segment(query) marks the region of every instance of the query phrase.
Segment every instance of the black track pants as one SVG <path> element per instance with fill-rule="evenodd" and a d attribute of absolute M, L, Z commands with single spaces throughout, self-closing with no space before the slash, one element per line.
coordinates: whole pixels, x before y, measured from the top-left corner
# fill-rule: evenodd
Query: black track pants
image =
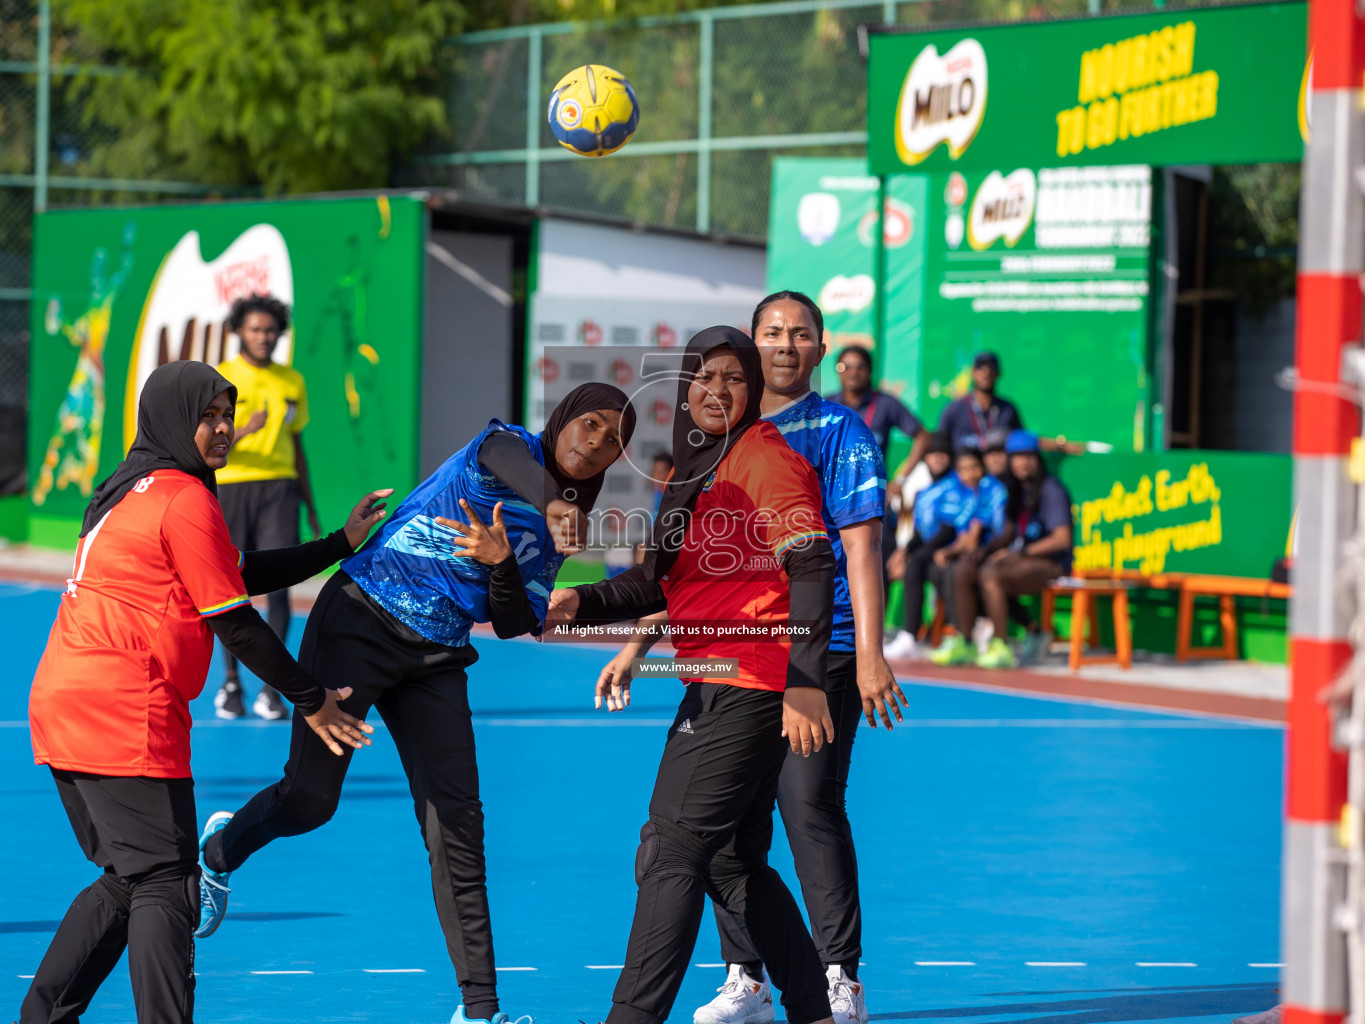
<path fill-rule="evenodd" d="M 829 658 L 828 695 L 836 739 L 807 758 L 788 751 L 778 782 L 777 805 L 785 827 L 817 951 L 824 964 L 856 963 L 861 955 L 861 924 L 856 855 L 845 803 L 853 743 L 862 714 L 861 694 L 857 686 L 855 654 L 831 651 Z M 762 960 L 739 919 L 717 905 L 715 909 L 722 956 L 727 963 L 749 964 Z"/>
<path fill-rule="evenodd" d="M 52 769 L 57 789 L 84 854 L 105 872 L 73 900 L 39 966 L 20 1010 L 20 1024 L 63 1024 L 77 1021 L 127 949 L 138 1024 L 186 1024 L 194 1019 L 194 930 L 199 922 L 197 824 L 192 779 L 106 776 Z"/>
<path fill-rule="evenodd" d="M 436 909 L 459 984 L 495 985 L 496 981 L 484 862 L 484 824 L 465 669 L 478 658 L 472 647 L 451 648 L 425 640 L 369 601 L 344 572 L 337 572 L 325 585 L 307 623 L 298 660 L 304 669 L 330 687 L 353 686 L 353 694 L 340 707 L 362 719 L 372 706 L 384 720 L 409 780 L 418 824 L 428 850 Z M 348 746 L 340 757 L 331 752 L 296 709 L 289 756 L 282 779 L 250 799 L 206 847 L 206 861 L 216 870 L 236 870 L 254 852 L 276 838 L 307 833 L 332 819 L 354 751 Z"/>
<path fill-rule="evenodd" d="M 660 1024 L 669 1016 L 695 944 L 707 896 L 740 917 L 780 991 L 790 1024 L 810 1024 L 830 1016 L 824 972 L 797 905 L 776 871 L 767 864 L 778 778 L 790 747 L 781 734 L 782 693 L 716 684 L 689 684 L 667 739 L 636 861 L 637 901 L 624 967 L 615 991 L 607 1024 Z"/>

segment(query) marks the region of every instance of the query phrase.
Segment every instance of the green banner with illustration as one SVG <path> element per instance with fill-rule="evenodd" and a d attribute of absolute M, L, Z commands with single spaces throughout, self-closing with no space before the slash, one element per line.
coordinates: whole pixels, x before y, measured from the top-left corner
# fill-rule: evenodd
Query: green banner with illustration
<path fill-rule="evenodd" d="M 950 30 L 881 32 L 871 35 L 868 72 L 869 167 L 873 174 L 891 174 L 910 169 L 1033 167 L 1085 165 L 1298 162 L 1308 128 L 1305 108 L 1307 4 L 1277 3 Z"/>
<path fill-rule="evenodd" d="M 51 526 L 33 539 L 60 543 L 79 520 L 93 488 L 121 460 L 135 433 L 137 397 L 146 378 L 159 364 L 187 357 L 215 363 L 236 353 L 237 341 L 223 322 L 235 298 L 269 291 L 293 307 L 293 324 L 275 348 L 274 359 L 302 372 L 308 391 L 311 420 L 301 436 L 323 524 L 336 525 L 365 490 L 388 485 L 405 491 L 416 482 L 425 209 L 420 201 L 377 196 L 353 199 L 175 205 L 139 208 L 51 211 L 35 217 L 30 365 L 29 474 L 33 523 Z"/>
<path fill-rule="evenodd" d="M 1058 471 L 1073 501 L 1075 569 L 1133 570 L 1148 574 L 1175 572 L 1269 578 L 1274 561 L 1287 553 L 1294 516 L 1292 505 L 1292 460 L 1288 455 L 1202 451 L 1175 451 L 1152 454 L 1116 454 L 1066 459 Z"/>
<path fill-rule="evenodd" d="M 876 246 L 878 179 L 867 175 L 862 158 L 788 158 L 773 160 L 767 271 L 768 291 L 789 290 L 805 292 L 817 301 L 825 318 L 826 340 L 832 355 L 848 344 L 877 348 Z M 904 176 L 888 182 L 883 233 L 889 275 L 887 285 L 888 344 L 879 348 L 879 386 L 913 404 L 919 400 L 919 370 L 920 294 L 925 246 L 926 183 L 920 177 Z M 826 394 L 838 388 L 832 359 L 824 364 L 819 389 Z"/>

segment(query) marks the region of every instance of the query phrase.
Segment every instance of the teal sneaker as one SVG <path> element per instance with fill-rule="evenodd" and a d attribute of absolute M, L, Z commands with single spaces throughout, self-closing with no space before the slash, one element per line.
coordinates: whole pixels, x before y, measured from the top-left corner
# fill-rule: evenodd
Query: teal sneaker
<path fill-rule="evenodd" d="M 225 916 L 230 892 L 228 885 L 230 873 L 213 871 L 204 862 L 203 850 L 209 838 L 226 826 L 233 816 L 230 812 L 219 811 L 211 815 L 207 821 L 199 841 L 201 874 L 200 883 L 200 922 L 194 933 L 197 938 L 208 937 L 216 931 Z"/>
<path fill-rule="evenodd" d="M 954 666 L 971 664 L 975 662 L 975 655 L 972 645 L 960 634 L 954 634 L 949 637 L 937 648 L 930 652 L 929 659 L 933 664 L 941 666 Z"/>
<path fill-rule="evenodd" d="M 490 1020 L 484 1019 L 470 1019 L 465 1016 L 462 1003 L 452 1017 L 450 1024 L 533 1024 L 533 1019 L 527 1014 L 513 1020 L 506 1012 L 498 1012 Z"/>
<path fill-rule="evenodd" d="M 985 652 L 978 658 L 977 663 L 980 667 L 991 669 L 1011 669 L 1017 667 L 1017 661 L 1014 653 L 1006 641 L 998 637 L 994 637 L 990 641 Z"/>

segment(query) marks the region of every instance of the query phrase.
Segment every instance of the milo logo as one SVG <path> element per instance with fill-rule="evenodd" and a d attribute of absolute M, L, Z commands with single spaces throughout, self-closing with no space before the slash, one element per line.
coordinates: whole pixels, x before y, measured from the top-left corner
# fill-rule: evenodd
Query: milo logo
<path fill-rule="evenodd" d="M 979 41 L 969 38 L 960 41 L 941 56 L 933 44 L 926 46 L 912 64 L 901 91 L 896 115 L 895 140 L 900 159 L 907 165 L 917 164 L 928 158 L 940 144 L 947 144 L 949 158 L 956 160 L 967 149 L 981 125 L 986 104 L 988 79 L 986 55 Z"/>

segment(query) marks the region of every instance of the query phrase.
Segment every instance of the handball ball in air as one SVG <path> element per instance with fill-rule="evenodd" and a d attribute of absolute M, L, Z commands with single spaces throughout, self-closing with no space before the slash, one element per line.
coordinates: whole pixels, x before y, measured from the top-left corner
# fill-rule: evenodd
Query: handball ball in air
<path fill-rule="evenodd" d="M 625 145 L 639 126 L 639 105 L 632 85 L 621 73 L 603 65 L 589 64 L 578 68 L 564 76 L 555 87 L 549 100 L 548 119 L 553 135 L 562 146 L 580 155 L 596 157 L 613 153 Z"/>

